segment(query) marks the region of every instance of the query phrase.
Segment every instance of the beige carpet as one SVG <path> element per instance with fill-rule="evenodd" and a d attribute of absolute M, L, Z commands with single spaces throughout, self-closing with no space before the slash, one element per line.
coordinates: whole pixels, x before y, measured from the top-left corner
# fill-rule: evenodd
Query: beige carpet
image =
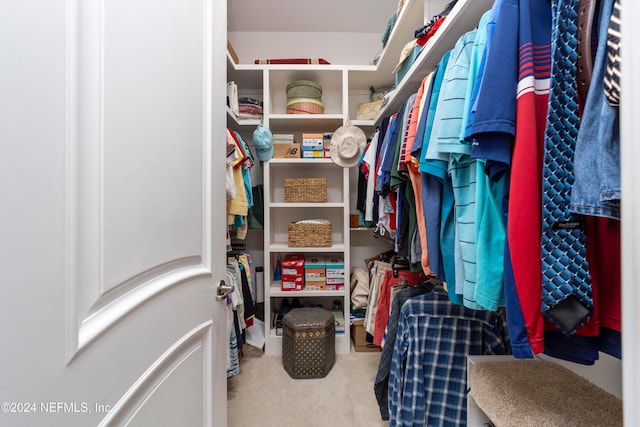
<path fill-rule="evenodd" d="M 497 427 L 618 427 L 622 427 L 622 401 L 564 367 L 552 362 L 529 360 L 516 360 L 505 362 L 482 362 L 471 366 L 470 377 L 470 394 Z"/>
<path fill-rule="evenodd" d="M 243 357 L 240 361 L 240 374 L 228 380 L 228 427 L 388 427 L 388 422 L 382 422 L 373 389 L 380 353 L 352 353 L 345 355 L 337 355 L 335 364 L 327 376 L 320 379 L 291 379 L 283 368 L 281 356 Z"/>

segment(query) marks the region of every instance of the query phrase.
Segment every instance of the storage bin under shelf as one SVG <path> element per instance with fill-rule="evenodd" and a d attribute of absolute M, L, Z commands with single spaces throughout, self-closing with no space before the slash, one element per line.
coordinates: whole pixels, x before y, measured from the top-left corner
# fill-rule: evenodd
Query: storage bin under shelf
<path fill-rule="evenodd" d="M 334 245 L 344 245 L 345 240 L 344 215 L 344 207 L 323 207 L 319 206 L 299 207 L 287 209 L 288 208 L 271 208 L 269 215 L 269 227 L 270 241 L 271 245 L 282 245 L 288 249 L 289 235 L 289 224 L 302 220 L 316 219 L 327 220 L 331 223 L 331 246 L 325 247 L 325 250 L 333 250 Z M 303 251 L 308 248 L 294 248 L 298 251 Z"/>
<path fill-rule="evenodd" d="M 294 178 L 322 178 L 326 180 L 326 202 L 313 202 L 320 207 L 329 207 L 328 203 L 339 204 L 344 207 L 344 174 L 341 168 L 336 165 L 329 159 L 276 159 L 272 159 L 269 163 L 269 178 L 271 185 L 269 189 L 270 202 L 270 206 L 280 206 L 280 203 L 285 203 L 285 179 Z"/>
<path fill-rule="evenodd" d="M 285 203 L 325 203 L 327 200 L 327 194 L 326 178 L 308 178 L 284 178 Z"/>
<path fill-rule="evenodd" d="M 288 246 L 297 248 L 320 247 L 331 247 L 331 224 L 319 224 L 297 223 L 290 223 L 288 226 Z"/>

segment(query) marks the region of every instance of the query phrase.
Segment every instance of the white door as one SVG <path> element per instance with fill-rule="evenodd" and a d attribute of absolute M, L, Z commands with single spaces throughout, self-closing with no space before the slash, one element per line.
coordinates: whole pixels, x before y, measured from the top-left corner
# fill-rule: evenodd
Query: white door
<path fill-rule="evenodd" d="M 216 283 L 225 276 L 224 144 L 226 4 L 210 0 L 2 0 L 0 7 L 0 325 L 0 426 L 226 426 L 226 353 L 228 345 L 224 302 L 215 302 Z"/>

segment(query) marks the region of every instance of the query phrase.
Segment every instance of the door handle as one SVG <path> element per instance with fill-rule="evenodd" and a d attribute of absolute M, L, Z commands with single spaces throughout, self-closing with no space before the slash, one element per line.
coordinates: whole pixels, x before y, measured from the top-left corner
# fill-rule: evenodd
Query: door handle
<path fill-rule="evenodd" d="M 216 300 L 219 301 L 224 300 L 227 295 L 231 294 L 234 290 L 234 286 L 232 285 L 227 285 L 225 281 L 221 279 L 218 283 L 217 287 L 216 296 Z"/>

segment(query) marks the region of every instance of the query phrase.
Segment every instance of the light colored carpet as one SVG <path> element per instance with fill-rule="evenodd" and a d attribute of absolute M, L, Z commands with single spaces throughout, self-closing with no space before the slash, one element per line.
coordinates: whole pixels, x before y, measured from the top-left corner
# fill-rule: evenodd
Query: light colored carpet
<path fill-rule="evenodd" d="M 387 427 L 389 422 L 382 421 L 373 390 L 373 386 L 381 353 L 352 353 L 344 355 L 337 355 L 333 368 L 325 378 L 315 379 L 292 379 L 283 368 L 281 356 L 243 357 L 240 361 L 240 374 L 228 380 L 228 426 L 233 427 Z"/>
<path fill-rule="evenodd" d="M 558 364 L 550 362 L 530 360 L 516 360 L 505 362 L 482 362 L 471 366 L 470 377 L 470 394 L 497 427 L 536 427 L 540 426 L 569 427 L 618 427 L 622 427 L 622 401 L 591 383 L 581 376 Z"/>

